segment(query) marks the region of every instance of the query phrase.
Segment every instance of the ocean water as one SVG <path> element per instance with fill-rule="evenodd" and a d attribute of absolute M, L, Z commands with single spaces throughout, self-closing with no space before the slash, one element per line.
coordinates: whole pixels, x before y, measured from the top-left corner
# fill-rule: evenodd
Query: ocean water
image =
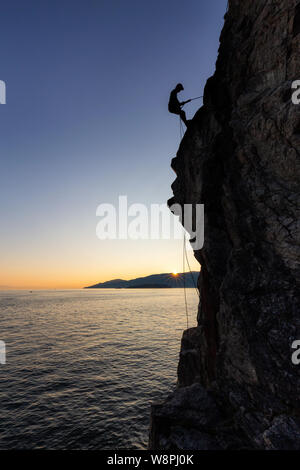
<path fill-rule="evenodd" d="M 0 364 L 0 449 L 145 449 L 147 445 L 149 425 L 150 402 L 163 399 L 176 385 L 176 372 L 182 332 L 186 327 L 186 318 L 183 289 L 134 289 L 126 290 L 100 289 L 94 290 L 39 291 L 0 291 L 0 339 L 6 343 L 6 364 Z M 189 326 L 195 326 L 198 300 L 195 290 L 187 289 L 189 317 Z"/>

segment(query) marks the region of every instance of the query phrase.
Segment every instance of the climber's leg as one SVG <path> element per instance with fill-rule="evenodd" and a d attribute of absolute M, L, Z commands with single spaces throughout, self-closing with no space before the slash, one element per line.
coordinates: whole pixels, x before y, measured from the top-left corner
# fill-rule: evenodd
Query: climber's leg
<path fill-rule="evenodd" d="M 186 118 L 186 114 L 182 109 L 180 112 L 180 117 L 182 121 L 183 121 L 186 126 L 188 125 L 188 122 Z"/>

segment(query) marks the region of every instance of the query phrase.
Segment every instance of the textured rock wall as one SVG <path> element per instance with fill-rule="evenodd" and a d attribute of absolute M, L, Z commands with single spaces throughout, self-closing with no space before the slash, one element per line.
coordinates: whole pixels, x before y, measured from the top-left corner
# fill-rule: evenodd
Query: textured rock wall
<path fill-rule="evenodd" d="M 174 196 L 168 203 L 205 203 L 205 242 L 202 250 L 194 253 L 202 267 L 199 283 L 201 297 L 198 315 L 198 327 L 186 331 L 183 336 L 178 371 L 179 388 L 166 402 L 153 407 L 149 447 L 177 449 L 255 448 L 266 449 L 300 449 L 300 367 L 291 363 L 291 343 L 300 338 L 300 223 L 300 107 L 292 104 L 291 82 L 300 78 L 300 0 L 230 0 L 223 28 L 215 74 L 206 83 L 203 107 L 197 112 L 182 141 L 176 157 L 171 164 L 178 177 L 172 185 Z"/>

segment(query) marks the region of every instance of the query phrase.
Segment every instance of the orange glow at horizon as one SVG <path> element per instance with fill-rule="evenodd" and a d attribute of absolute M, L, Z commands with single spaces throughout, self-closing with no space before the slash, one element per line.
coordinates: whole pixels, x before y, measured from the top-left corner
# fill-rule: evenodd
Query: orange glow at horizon
<path fill-rule="evenodd" d="M 170 272 L 169 265 L 174 266 L 170 276 L 177 278 L 182 269 L 181 262 L 181 241 L 168 240 L 164 241 L 122 241 L 99 243 L 96 239 L 95 243 L 78 243 L 78 240 L 68 240 L 67 244 L 63 239 L 61 244 L 49 243 L 37 243 L 27 244 L 25 250 L 22 244 L 14 246 L 9 250 L 3 252 L 0 270 L 0 290 L 19 289 L 78 289 L 117 278 L 127 280 L 150 275 Z M 199 264 L 190 252 L 190 262 L 192 270 L 200 271 Z"/>

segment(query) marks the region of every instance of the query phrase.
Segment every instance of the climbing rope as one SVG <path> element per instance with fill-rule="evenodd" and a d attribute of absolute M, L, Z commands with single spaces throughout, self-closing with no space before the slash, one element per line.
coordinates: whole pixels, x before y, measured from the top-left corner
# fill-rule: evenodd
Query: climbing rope
<path fill-rule="evenodd" d="M 185 256 L 189 269 L 192 279 L 193 284 L 198 297 L 200 298 L 200 295 L 199 290 L 196 285 L 192 272 L 189 261 L 186 248 L 186 243 L 185 241 L 184 246 Z"/>
<path fill-rule="evenodd" d="M 203 98 L 203 96 L 198 96 L 200 97 L 196 97 L 189 100 L 190 101 L 198 100 L 199 99 Z"/>
<path fill-rule="evenodd" d="M 183 270 L 182 268 L 183 276 L 183 285 L 184 293 L 185 307 L 186 315 L 187 329 L 189 329 L 189 316 L 188 311 L 187 298 L 185 280 L 185 252 L 186 236 L 184 231 L 183 244 Z M 183 137 L 184 133 L 183 124 L 181 119 L 179 115 L 179 123 L 180 141 L 181 141 Z"/>
<path fill-rule="evenodd" d="M 187 253 L 186 244 L 186 234 L 184 231 L 183 244 L 183 285 L 184 291 L 185 309 L 186 313 L 187 329 L 189 329 L 189 317 L 187 299 L 187 295 L 185 281 L 185 260 L 187 263 L 194 287 L 199 298 L 200 298 L 200 294 L 195 282 L 190 265 Z M 182 140 L 184 133 L 183 123 L 180 117 L 179 118 L 180 142 Z M 199 98 L 194 98 L 197 99 Z"/>
<path fill-rule="evenodd" d="M 181 119 L 180 115 L 179 117 L 179 121 L 180 131 L 180 139 L 181 141 L 183 137 L 185 130 L 184 132 L 183 121 Z M 198 96 L 200 97 L 191 98 L 193 99 L 188 100 L 189 102 L 203 98 L 203 96 Z"/>
<path fill-rule="evenodd" d="M 180 142 L 182 139 L 184 134 L 183 123 L 179 115 L 179 119 L 180 135 Z"/>
<path fill-rule="evenodd" d="M 188 258 L 187 254 L 186 245 L 186 235 L 184 232 L 184 236 L 183 255 L 185 258 L 187 262 L 192 279 L 193 284 L 197 294 L 200 299 L 200 294 L 198 289 L 195 283 L 194 279 Z M 180 135 L 180 139 L 181 141 L 184 133 L 183 124 L 181 118 L 179 117 Z"/>
<path fill-rule="evenodd" d="M 200 300 L 200 294 L 195 282 L 190 265 L 187 254 L 186 245 L 186 234 L 184 231 L 183 244 L 183 282 L 184 294 L 185 306 L 187 325 L 187 329 L 189 329 L 189 317 L 187 300 L 187 296 L 185 280 L 185 261 L 187 261 L 188 266 L 190 274 L 192 278 L 192 281 L 198 297 L 199 297 Z"/>
<path fill-rule="evenodd" d="M 187 329 L 189 329 L 189 317 L 188 312 L 187 297 L 186 293 L 185 276 L 185 250 L 186 236 L 184 232 L 183 243 L 183 281 L 184 295 L 185 303 L 186 317 L 187 325 Z"/>

